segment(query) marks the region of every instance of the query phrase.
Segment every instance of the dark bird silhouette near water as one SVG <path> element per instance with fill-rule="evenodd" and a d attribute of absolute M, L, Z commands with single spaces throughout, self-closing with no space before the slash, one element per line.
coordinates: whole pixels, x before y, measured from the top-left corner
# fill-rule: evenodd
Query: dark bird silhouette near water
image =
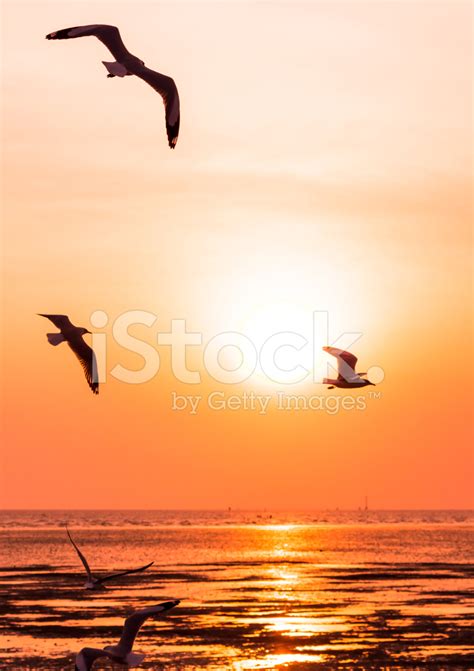
<path fill-rule="evenodd" d="M 87 648 L 83 648 L 76 657 L 75 664 L 75 671 L 90 671 L 96 659 L 106 657 L 115 662 L 126 665 L 129 667 L 136 667 L 143 661 L 145 655 L 132 652 L 133 645 L 136 637 L 141 627 L 146 620 L 154 615 L 165 612 L 179 604 L 180 600 L 172 600 L 134 612 L 133 614 L 126 618 L 121 637 L 117 645 L 107 646 L 103 649 Z"/>
<path fill-rule="evenodd" d="M 118 27 L 100 24 L 67 28 L 47 34 L 45 39 L 54 40 L 76 38 L 86 36 L 95 36 L 107 47 L 117 61 L 109 62 L 102 61 L 109 73 L 106 77 L 122 77 L 130 75 L 135 75 L 147 83 L 162 96 L 165 107 L 166 130 L 170 148 L 175 148 L 178 139 L 180 120 L 180 106 L 178 90 L 172 78 L 146 67 L 143 61 L 129 52 L 122 41 Z"/>
<path fill-rule="evenodd" d="M 101 590 L 105 589 L 104 583 L 110 580 L 127 575 L 143 571 L 153 565 L 153 562 L 141 567 L 120 572 L 112 574 L 99 578 L 94 577 L 87 561 L 85 557 L 74 541 L 67 527 L 66 528 L 67 534 L 71 543 L 76 551 L 84 567 L 87 574 L 87 581 L 84 586 L 86 589 L 93 590 Z"/>
<path fill-rule="evenodd" d="M 99 394 L 99 387 L 96 358 L 92 349 L 83 339 L 83 334 L 90 334 L 91 332 L 85 328 L 74 326 L 66 315 L 53 315 L 40 313 L 39 315 L 49 319 L 60 331 L 60 333 L 47 333 L 47 338 L 51 345 L 56 346 L 63 342 L 67 343 L 78 359 L 82 367 L 89 386 L 94 394 Z"/>
<path fill-rule="evenodd" d="M 357 388 L 369 385 L 376 386 L 367 379 L 360 377 L 367 373 L 355 373 L 355 367 L 358 360 L 356 356 L 349 352 L 333 347 L 323 347 L 322 349 L 337 358 L 338 375 L 337 379 L 332 379 L 324 378 L 322 383 L 332 385 L 327 388 L 331 389 L 335 387 L 342 388 Z"/>

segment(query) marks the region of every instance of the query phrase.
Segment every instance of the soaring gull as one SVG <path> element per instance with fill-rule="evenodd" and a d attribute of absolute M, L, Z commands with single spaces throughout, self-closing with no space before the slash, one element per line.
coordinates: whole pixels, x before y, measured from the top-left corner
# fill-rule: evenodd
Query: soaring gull
<path fill-rule="evenodd" d="M 94 394 L 99 394 L 99 385 L 97 375 L 97 365 L 95 355 L 92 349 L 83 339 L 83 334 L 90 334 L 90 331 L 82 327 L 77 327 L 72 324 L 66 315 L 38 314 L 48 319 L 60 330 L 60 333 L 47 333 L 47 338 L 51 345 L 56 346 L 65 341 L 77 357 L 84 371 L 85 376 L 89 386 Z"/>
<path fill-rule="evenodd" d="M 177 142 L 180 122 L 180 108 L 178 91 L 174 80 L 170 77 L 146 67 L 143 61 L 129 52 L 124 45 L 117 27 L 103 24 L 97 24 L 67 28 L 47 34 L 45 39 L 66 39 L 87 36 L 95 36 L 107 47 L 117 61 L 109 62 L 102 61 L 108 72 L 107 77 L 123 77 L 129 75 L 135 75 L 143 80 L 162 96 L 165 107 L 166 129 L 170 148 L 174 148 Z"/>
<path fill-rule="evenodd" d="M 87 574 L 87 581 L 84 586 L 86 589 L 93 590 L 101 590 L 105 589 L 104 582 L 120 577 L 134 573 L 141 572 L 152 566 L 154 562 L 151 562 L 145 566 L 112 574 L 99 578 L 94 577 L 87 561 L 85 557 L 74 541 L 67 527 L 66 530 L 70 541 L 77 553 L 84 567 Z"/>
<path fill-rule="evenodd" d="M 75 664 L 75 671 L 90 671 L 96 659 L 106 657 L 115 662 L 128 665 L 128 667 L 136 667 L 143 661 L 145 655 L 132 652 L 133 645 L 136 637 L 141 627 L 146 620 L 153 615 L 167 611 L 179 604 L 179 599 L 170 601 L 136 611 L 133 614 L 126 618 L 121 637 L 117 645 L 107 646 L 103 649 L 83 648 L 76 657 Z"/>
<path fill-rule="evenodd" d="M 337 359 L 338 375 L 338 379 L 332 379 L 324 378 L 322 383 L 332 385 L 327 388 L 331 389 L 335 387 L 344 388 L 357 388 L 369 385 L 376 386 L 367 379 L 360 377 L 367 373 L 356 373 L 355 368 L 358 358 L 350 352 L 333 347 L 323 347 L 322 349 Z"/>

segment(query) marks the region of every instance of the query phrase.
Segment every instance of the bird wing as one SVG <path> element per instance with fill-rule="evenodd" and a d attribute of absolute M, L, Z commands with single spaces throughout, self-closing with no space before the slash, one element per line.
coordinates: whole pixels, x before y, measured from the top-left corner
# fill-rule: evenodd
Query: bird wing
<path fill-rule="evenodd" d="M 145 570 L 154 564 L 154 562 L 150 562 L 150 563 L 146 565 L 141 567 L 112 574 L 106 576 L 101 578 L 95 579 L 100 583 L 106 582 L 106 581 L 120 577 L 130 574 L 141 572 Z"/>
<path fill-rule="evenodd" d="M 75 662 L 75 671 L 90 671 L 95 660 L 101 657 L 106 657 L 110 658 L 111 656 L 108 652 L 102 649 L 87 648 L 83 648 L 76 657 Z"/>
<path fill-rule="evenodd" d="M 67 330 L 74 327 L 74 326 L 66 315 L 54 315 L 38 313 L 39 315 L 44 317 L 48 319 L 60 330 Z"/>
<path fill-rule="evenodd" d="M 119 642 L 115 649 L 119 654 L 125 655 L 131 652 L 135 639 L 143 623 L 150 617 L 156 614 L 164 612 L 179 604 L 179 600 L 173 600 L 136 611 L 125 620 L 122 634 Z"/>
<path fill-rule="evenodd" d="M 178 90 L 174 81 L 172 78 L 150 69 L 143 65 L 134 63 L 129 66 L 130 72 L 143 80 L 162 96 L 165 107 L 165 116 L 168 141 L 170 148 L 174 148 L 177 142 L 178 138 L 180 123 L 180 106 Z"/>
<path fill-rule="evenodd" d="M 92 349 L 83 339 L 82 335 L 67 339 L 68 344 L 78 359 L 83 369 L 87 381 L 94 394 L 99 394 L 99 383 L 97 377 L 97 364 L 95 355 Z"/>
<path fill-rule="evenodd" d="M 91 581 L 94 579 L 91 572 L 89 565 L 85 557 L 80 550 L 74 541 L 66 525 L 66 530 L 70 541 L 75 549 L 85 569 L 88 577 Z"/>
<path fill-rule="evenodd" d="M 338 380 L 343 381 L 350 381 L 359 376 L 355 372 L 355 368 L 358 358 L 350 352 L 333 347 L 323 347 L 323 350 L 336 357 L 338 368 Z"/>
<path fill-rule="evenodd" d="M 130 55 L 123 42 L 118 28 L 114 26 L 103 24 L 95 24 L 91 25 L 73 27 L 55 31 L 46 35 L 46 39 L 67 39 L 88 36 L 95 36 L 105 45 L 116 59 L 119 62 Z"/>

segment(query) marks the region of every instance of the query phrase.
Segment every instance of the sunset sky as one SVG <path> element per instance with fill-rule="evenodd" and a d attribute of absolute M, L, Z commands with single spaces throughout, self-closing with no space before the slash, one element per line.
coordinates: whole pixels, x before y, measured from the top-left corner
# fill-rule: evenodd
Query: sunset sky
<path fill-rule="evenodd" d="M 2 358 L 3 435 L 0 506 L 15 508 L 357 508 L 367 495 L 373 508 L 464 508 L 472 506 L 472 338 L 471 231 L 472 213 L 472 5 L 468 2 L 177 2 L 3 2 L 3 263 Z M 367 390 L 331 391 L 310 380 L 289 387 L 269 382 L 258 372 L 243 384 L 227 385 L 213 380 L 202 368 L 203 347 L 191 348 L 189 368 L 201 371 L 202 383 L 189 386 L 173 379 L 167 346 L 154 345 L 161 358 L 160 372 L 146 384 L 124 384 L 109 373 L 116 364 L 139 369 L 143 360 L 112 341 L 112 323 L 127 310 L 145 310 L 158 316 L 152 327 L 134 326 L 130 332 L 150 343 L 170 328 L 170 319 L 186 319 L 188 331 L 201 332 L 204 345 L 219 332 L 240 331 L 258 345 L 278 330 L 310 334 L 313 311 L 328 312 L 330 345 L 344 331 L 363 334 L 352 349 L 359 358 L 359 371 L 378 366 L 386 373 L 374 399 Z M 174 152 L 167 147 L 162 100 L 152 89 L 135 77 L 108 79 L 101 60 L 114 60 L 94 37 L 49 43 L 43 36 L 54 30 L 89 23 L 117 24 L 127 47 L 153 68 L 174 77 L 181 95 L 181 133 Z M 68 314 L 74 323 L 107 335 L 108 378 L 94 398 L 68 346 L 50 347 L 44 334 L 56 329 L 36 313 Z M 279 390 L 289 394 L 365 397 L 366 410 L 282 411 L 275 406 Z M 249 410 L 210 410 L 206 399 L 214 390 L 241 397 L 245 391 L 276 396 L 265 415 Z M 203 396 L 197 414 L 172 409 L 172 392 Z M 105 310 L 110 320 L 104 328 L 91 327 L 90 315 Z"/>

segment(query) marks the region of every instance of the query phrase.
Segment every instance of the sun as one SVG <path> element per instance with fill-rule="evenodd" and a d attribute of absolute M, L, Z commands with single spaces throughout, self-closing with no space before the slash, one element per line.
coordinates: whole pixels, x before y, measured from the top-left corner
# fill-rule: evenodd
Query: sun
<path fill-rule="evenodd" d="M 252 343 L 258 353 L 258 363 L 251 381 L 261 384 L 276 385 L 297 384 L 304 383 L 311 375 L 313 367 L 313 315 L 311 310 L 296 302 L 276 302 L 255 307 L 242 317 L 242 332 Z"/>
<path fill-rule="evenodd" d="M 316 244 L 308 245 L 311 255 L 293 258 L 291 248 L 283 248 L 280 241 L 272 241 L 271 248 L 259 249 L 251 254 L 242 249 L 243 262 L 234 266 L 232 274 L 223 278 L 212 304 L 212 323 L 221 335 L 232 333 L 234 341 L 219 354 L 219 363 L 222 368 L 236 373 L 228 376 L 241 382 L 276 389 L 300 390 L 313 384 L 319 384 L 328 374 L 328 367 L 335 373 L 335 360 L 322 351 L 323 346 L 336 344 L 344 349 L 350 348 L 363 327 L 365 332 L 373 325 L 372 296 L 357 285 L 352 266 L 334 269 L 332 250 Z M 320 250 L 315 261 L 314 249 Z"/>

